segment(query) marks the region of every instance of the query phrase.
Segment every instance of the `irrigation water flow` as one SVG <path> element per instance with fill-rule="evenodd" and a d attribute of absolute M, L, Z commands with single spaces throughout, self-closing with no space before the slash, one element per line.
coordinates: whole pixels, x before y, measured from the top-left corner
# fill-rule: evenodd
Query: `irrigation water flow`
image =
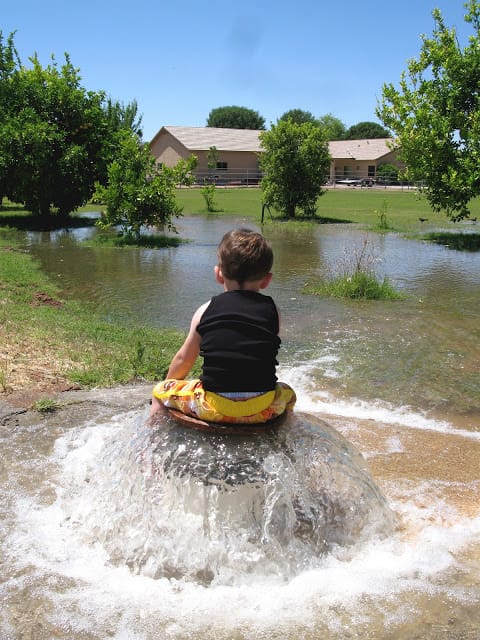
<path fill-rule="evenodd" d="M 452 597 L 465 606 L 472 600 L 472 582 L 446 584 L 459 569 L 452 559 L 452 545 L 460 554 L 458 523 L 447 531 L 421 523 L 393 502 L 393 510 L 372 478 L 356 448 L 322 419 L 298 411 L 277 430 L 256 436 L 226 436 L 194 431 L 162 416 L 152 426 L 147 420 L 148 387 L 65 394 L 65 408 L 51 417 L 32 417 L 32 413 L 4 416 L 1 433 L 4 468 L 1 475 L 2 511 L 2 567 L 0 628 L 3 638 L 171 638 L 405 638 L 411 623 L 411 607 L 421 607 L 422 599 Z M 470 522 L 470 533 L 480 530 L 479 519 Z M 398 635 L 386 635 L 389 628 L 399 628 Z"/>

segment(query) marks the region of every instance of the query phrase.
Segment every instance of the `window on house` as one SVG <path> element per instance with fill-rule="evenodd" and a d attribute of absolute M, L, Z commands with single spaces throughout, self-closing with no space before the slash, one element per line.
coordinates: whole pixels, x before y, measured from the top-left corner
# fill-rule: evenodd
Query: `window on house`
<path fill-rule="evenodd" d="M 376 169 L 375 165 L 368 165 L 368 177 L 374 177 L 375 175 L 375 169 Z"/>
<path fill-rule="evenodd" d="M 228 168 L 228 163 L 226 162 L 217 162 L 216 165 L 216 169 L 218 170 L 222 170 L 226 171 Z"/>

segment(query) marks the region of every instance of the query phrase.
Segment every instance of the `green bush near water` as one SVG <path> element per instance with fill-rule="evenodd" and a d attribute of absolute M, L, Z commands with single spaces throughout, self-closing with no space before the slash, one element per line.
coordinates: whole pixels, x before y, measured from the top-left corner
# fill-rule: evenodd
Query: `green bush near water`
<path fill-rule="evenodd" d="M 320 283 L 308 284 L 304 287 L 304 293 L 331 297 L 370 300 L 394 300 L 403 299 L 403 295 L 397 292 L 385 276 L 381 281 L 375 273 L 376 258 L 370 251 L 369 241 L 366 237 L 361 246 L 348 250 L 338 262 L 333 272 Z"/>
<path fill-rule="evenodd" d="M 387 278 L 382 281 L 378 280 L 375 275 L 364 272 L 358 272 L 348 276 L 339 276 L 330 280 L 325 281 L 315 285 L 311 284 L 305 286 L 304 293 L 329 297 L 370 300 L 398 300 L 403 298 L 404 296 L 395 290 Z"/>
<path fill-rule="evenodd" d="M 136 248 L 145 248 L 156 249 L 176 247 L 183 243 L 188 242 L 177 236 L 168 236 L 161 234 L 142 234 L 137 238 L 132 236 L 120 235 L 113 232 L 105 231 L 96 234 L 92 239 L 83 241 L 82 244 L 89 246 L 97 246 L 121 248 L 127 247 Z"/>

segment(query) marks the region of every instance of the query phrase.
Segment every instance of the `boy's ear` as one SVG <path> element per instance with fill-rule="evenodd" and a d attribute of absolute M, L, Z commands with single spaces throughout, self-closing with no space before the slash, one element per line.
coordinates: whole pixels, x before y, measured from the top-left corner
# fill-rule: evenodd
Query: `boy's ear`
<path fill-rule="evenodd" d="M 224 284 L 224 278 L 221 270 L 219 266 L 217 264 L 214 268 L 215 278 L 218 283 L 222 285 Z"/>
<path fill-rule="evenodd" d="M 263 279 L 260 284 L 260 289 L 263 289 L 268 287 L 272 279 L 273 274 L 272 273 L 268 273 Z"/>

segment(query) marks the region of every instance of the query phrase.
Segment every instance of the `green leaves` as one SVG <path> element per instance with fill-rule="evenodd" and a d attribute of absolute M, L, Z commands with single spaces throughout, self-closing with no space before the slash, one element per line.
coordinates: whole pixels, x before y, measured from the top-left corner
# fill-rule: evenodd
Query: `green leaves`
<path fill-rule="evenodd" d="M 480 2 L 472 0 L 465 5 L 468 10 L 465 21 L 473 26 L 474 34 L 470 36 L 468 45 L 461 49 L 454 29 L 447 29 L 439 10 L 432 11 L 436 26 L 431 38 L 423 37 L 419 57 L 408 62 L 408 70 L 401 77 L 398 90 L 391 84 L 384 84 L 381 103 L 376 112 L 386 126 L 395 132 L 400 150 L 400 156 L 407 165 L 406 173 L 409 180 L 422 181 L 425 195 L 435 211 L 445 211 L 454 221 L 468 216 L 468 202 L 480 193 L 480 181 L 478 173 L 480 154 Z"/>
<path fill-rule="evenodd" d="M 317 198 L 323 191 L 322 187 L 328 174 L 330 161 L 328 147 L 321 130 L 315 125 L 311 123 L 298 124 L 290 120 L 282 120 L 260 135 L 263 151 L 260 158 L 260 164 L 264 173 L 262 184 L 264 201 L 282 211 L 290 218 L 295 217 L 297 209 L 301 209 L 306 216 L 315 216 Z"/>
<path fill-rule="evenodd" d="M 43 68 L 36 55 L 30 59 L 31 67 L 22 65 L 15 51 L 12 33 L 5 44 L 0 31 L 0 194 L 25 205 L 33 213 L 45 216 L 55 213 L 66 215 L 86 203 L 93 193 L 96 180 L 106 182 L 106 167 L 115 156 L 123 131 L 133 132 L 140 139 L 141 132 L 136 103 L 125 106 L 105 99 L 104 93 L 88 91 L 81 86 L 79 71 L 72 64 L 67 53 L 63 65 L 58 65 L 53 57 L 50 64 Z"/>
<path fill-rule="evenodd" d="M 265 119 L 256 111 L 245 107 L 235 106 L 224 106 L 211 109 L 207 121 L 207 127 L 231 128 L 242 129 L 261 130 L 265 129 Z"/>
<path fill-rule="evenodd" d="M 121 136 L 118 154 L 108 167 L 108 179 L 106 187 L 100 187 L 97 192 L 97 198 L 107 205 L 107 209 L 102 215 L 99 225 L 105 228 L 120 226 L 123 235 L 139 238 L 142 226 L 150 226 L 167 225 L 169 230 L 174 230 L 172 218 L 180 215 L 181 209 L 176 200 L 175 188 L 179 185 L 187 185 L 193 182 L 193 170 L 196 164 L 196 159 L 193 155 L 189 160 L 180 160 L 175 167 L 159 166 L 155 164 L 155 159 L 148 145 L 143 145 L 133 132 L 124 131 Z"/>

